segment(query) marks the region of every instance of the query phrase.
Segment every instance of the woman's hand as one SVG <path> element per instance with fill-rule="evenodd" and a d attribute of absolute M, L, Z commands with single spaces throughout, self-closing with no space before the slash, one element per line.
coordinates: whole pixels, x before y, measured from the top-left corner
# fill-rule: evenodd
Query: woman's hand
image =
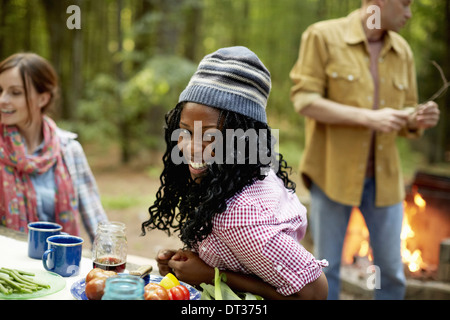
<path fill-rule="evenodd" d="M 212 283 L 214 276 L 214 269 L 208 265 L 202 260 L 199 258 L 198 254 L 188 250 L 179 250 L 173 255 L 166 265 L 174 271 L 172 271 L 179 280 L 183 281 L 192 285 L 198 285 L 202 283 Z"/>
<path fill-rule="evenodd" d="M 174 274 L 178 279 L 192 285 L 198 285 L 202 283 L 213 283 L 215 270 L 200 259 L 196 253 L 188 250 L 162 250 L 158 252 L 157 260 L 159 269 L 161 275 L 165 275 L 170 272 Z M 275 288 L 254 275 L 244 274 L 228 271 L 220 271 L 226 274 L 227 278 L 227 283 L 233 291 L 251 292 L 267 299 L 326 299 L 328 290 L 327 280 L 323 272 L 320 277 L 315 281 L 306 285 L 302 290 L 290 296 L 284 296 L 278 293 Z"/>
<path fill-rule="evenodd" d="M 156 259 L 159 270 L 159 273 L 163 276 L 164 276 L 168 273 L 173 271 L 171 269 L 168 265 L 168 263 L 172 257 L 176 252 L 175 250 L 163 249 L 158 252 Z"/>

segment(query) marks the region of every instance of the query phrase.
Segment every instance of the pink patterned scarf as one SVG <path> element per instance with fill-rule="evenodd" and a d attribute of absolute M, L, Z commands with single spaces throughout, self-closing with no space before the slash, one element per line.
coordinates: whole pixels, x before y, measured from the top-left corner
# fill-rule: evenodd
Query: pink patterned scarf
<path fill-rule="evenodd" d="M 78 209 L 73 185 L 67 168 L 63 162 L 60 142 L 56 130 L 56 124 L 49 118 L 44 116 L 43 126 L 44 148 L 38 156 L 34 156 L 26 154 L 24 142 L 16 126 L 5 126 L 0 124 L 0 222 L 7 227 L 24 232 L 28 232 L 27 223 L 38 221 L 36 193 L 30 178 L 30 174 L 38 174 L 46 172 L 55 165 L 55 183 L 56 187 L 55 198 L 55 222 L 61 224 L 65 232 L 75 235 L 79 235 Z"/>

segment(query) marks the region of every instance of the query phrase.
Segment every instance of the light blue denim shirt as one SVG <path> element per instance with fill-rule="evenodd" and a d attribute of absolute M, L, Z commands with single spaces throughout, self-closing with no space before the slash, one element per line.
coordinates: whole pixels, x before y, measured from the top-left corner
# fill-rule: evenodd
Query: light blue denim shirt
<path fill-rule="evenodd" d="M 91 241 L 94 239 L 98 223 L 108 219 L 101 202 L 97 185 L 81 145 L 76 139 L 77 135 L 73 133 L 57 128 L 56 133 L 59 139 L 61 148 L 62 160 L 68 171 L 74 190 L 75 199 L 73 205 L 78 211 L 80 219 Z M 30 179 L 36 194 L 37 210 L 37 216 L 39 220 L 66 223 L 76 218 L 71 212 L 61 212 L 56 215 L 54 202 L 57 189 L 55 178 L 55 165 L 46 172 L 41 174 L 30 175 Z M 40 155 L 44 147 L 43 142 L 33 151 L 32 156 Z"/>
<path fill-rule="evenodd" d="M 36 193 L 37 209 L 37 214 L 40 221 L 55 221 L 55 211 L 54 207 L 55 191 L 56 188 L 54 170 L 55 172 L 55 165 L 49 170 L 41 174 L 36 174 L 30 175 L 30 180 L 31 180 Z M 33 153 L 33 156 L 38 156 L 42 150 L 44 146 L 44 142 L 43 141 Z"/>

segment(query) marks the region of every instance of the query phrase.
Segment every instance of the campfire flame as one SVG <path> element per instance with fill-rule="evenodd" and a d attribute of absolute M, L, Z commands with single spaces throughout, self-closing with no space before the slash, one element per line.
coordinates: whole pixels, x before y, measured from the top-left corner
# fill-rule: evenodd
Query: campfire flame
<path fill-rule="evenodd" d="M 343 252 L 342 257 L 342 261 L 346 264 L 352 264 L 356 257 L 367 257 L 369 261 L 373 261 L 373 258 L 370 246 L 369 237 L 369 232 L 362 215 L 360 211 L 357 207 L 354 207 L 351 214 L 348 225 L 347 232 L 344 242 Z"/>
<path fill-rule="evenodd" d="M 403 263 L 407 266 L 410 272 L 414 273 L 426 267 L 426 263 L 422 260 L 422 252 L 418 249 L 413 250 L 410 248 L 414 246 L 414 241 L 415 233 L 410 223 L 414 216 L 425 211 L 426 206 L 426 202 L 418 192 L 416 187 L 413 190 L 413 202 L 404 201 L 404 214 L 401 235 L 401 254 Z M 352 212 L 350 219 L 346 238 L 344 242 L 343 255 L 343 262 L 347 264 L 351 264 L 354 257 L 367 257 L 369 261 L 373 261 L 373 257 L 370 248 L 369 237 L 369 233 L 359 209 L 355 207 Z"/>
<path fill-rule="evenodd" d="M 426 266 L 422 258 L 422 254 L 421 250 L 417 249 L 411 251 L 408 247 L 409 242 L 416 236 L 411 226 L 410 221 L 415 215 L 424 211 L 426 207 L 426 201 L 422 197 L 417 191 L 417 189 L 413 189 L 414 199 L 414 204 L 404 201 L 404 215 L 402 228 L 401 235 L 401 249 L 402 261 L 407 265 L 410 272 L 414 273 L 420 270 Z"/>

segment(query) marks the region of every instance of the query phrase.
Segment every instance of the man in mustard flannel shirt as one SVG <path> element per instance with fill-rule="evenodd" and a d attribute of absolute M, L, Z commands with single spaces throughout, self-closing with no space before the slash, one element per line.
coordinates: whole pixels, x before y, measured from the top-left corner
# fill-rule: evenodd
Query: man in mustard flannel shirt
<path fill-rule="evenodd" d="M 359 207 L 364 217 L 369 230 L 375 265 L 379 267 L 380 283 L 375 284 L 375 299 L 403 299 L 405 290 L 405 280 L 400 252 L 400 234 L 402 225 L 404 189 L 399 157 L 395 142 L 397 136 L 419 137 L 425 129 L 436 125 L 439 118 L 439 111 L 435 102 L 428 102 L 418 106 L 416 76 L 412 52 L 406 41 L 397 33 L 411 17 L 411 0 L 363 0 L 361 8 L 343 18 L 319 22 L 310 27 L 303 33 L 298 60 L 289 74 L 294 84 L 291 91 L 291 99 L 297 112 L 306 117 L 306 144 L 301 163 L 302 179 L 311 192 L 310 218 L 315 248 L 315 257 L 328 259 L 330 265 L 325 270 L 329 285 L 329 299 L 339 299 L 339 274 L 343 242 L 350 214 L 353 206 Z M 371 11 L 373 4 L 379 11 Z M 378 28 L 372 22 L 380 21 Z"/>

